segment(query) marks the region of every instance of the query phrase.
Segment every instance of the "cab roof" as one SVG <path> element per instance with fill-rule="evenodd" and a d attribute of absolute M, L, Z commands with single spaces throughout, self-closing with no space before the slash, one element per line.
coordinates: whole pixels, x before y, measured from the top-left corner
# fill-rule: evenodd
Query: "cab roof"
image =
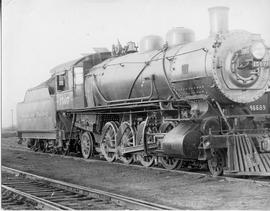
<path fill-rule="evenodd" d="M 99 53 L 88 54 L 84 56 L 68 62 L 58 65 L 50 70 L 50 73 L 53 75 L 51 76 L 56 75 L 64 73 L 67 70 L 71 70 L 74 66 L 81 67 L 83 66 L 83 61 L 88 60 L 92 61 L 92 65 L 95 65 L 111 57 L 111 52 L 97 52 Z"/>
<path fill-rule="evenodd" d="M 76 65 L 77 65 L 87 57 L 88 56 L 83 56 L 85 57 L 81 57 L 77 59 L 67 62 L 63 63 L 59 65 L 58 65 L 52 69 L 51 68 L 50 72 L 52 75 L 56 75 L 64 72 L 67 70 L 69 70 L 75 66 Z"/>

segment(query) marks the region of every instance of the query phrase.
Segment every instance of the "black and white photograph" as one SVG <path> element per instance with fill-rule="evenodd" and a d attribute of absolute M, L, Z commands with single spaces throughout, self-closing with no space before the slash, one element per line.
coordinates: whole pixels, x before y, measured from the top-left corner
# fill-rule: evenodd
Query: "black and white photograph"
<path fill-rule="evenodd" d="M 270 210 L 270 0 L 1 0 L 1 210 Z"/>

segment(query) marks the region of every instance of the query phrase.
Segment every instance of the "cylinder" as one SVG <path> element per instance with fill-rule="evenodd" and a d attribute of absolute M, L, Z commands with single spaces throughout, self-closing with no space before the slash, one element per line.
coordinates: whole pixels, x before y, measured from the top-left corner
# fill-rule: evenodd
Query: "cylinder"
<path fill-rule="evenodd" d="M 209 13 L 210 23 L 210 36 L 212 36 L 218 34 L 227 33 L 228 31 L 228 14 L 229 8 L 227 7 L 213 7 L 208 9 Z"/>
<path fill-rule="evenodd" d="M 168 44 L 169 47 L 171 47 L 188 43 L 194 41 L 194 36 L 195 38 L 194 32 L 190 29 L 182 27 L 175 27 L 168 31 L 166 35 L 166 40 Z"/>
<path fill-rule="evenodd" d="M 200 141 L 201 134 L 199 128 L 199 124 L 198 124 L 191 122 L 186 122 L 180 124 L 165 135 L 163 142 L 161 144 L 161 148 L 164 152 L 164 154 L 171 156 L 186 158 L 197 159 L 199 154 L 198 148 Z"/>

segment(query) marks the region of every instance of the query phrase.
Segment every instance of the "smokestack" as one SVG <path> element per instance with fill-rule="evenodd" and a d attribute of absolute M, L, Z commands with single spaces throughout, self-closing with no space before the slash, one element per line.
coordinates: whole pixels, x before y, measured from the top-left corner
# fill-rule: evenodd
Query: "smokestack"
<path fill-rule="evenodd" d="M 210 23 L 210 36 L 216 35 L 218 33 L 224 33 L 228 32 L 228 14 L 229 8 L 227 7 L 213 7 L 208 9 L 209 13 Z"/>

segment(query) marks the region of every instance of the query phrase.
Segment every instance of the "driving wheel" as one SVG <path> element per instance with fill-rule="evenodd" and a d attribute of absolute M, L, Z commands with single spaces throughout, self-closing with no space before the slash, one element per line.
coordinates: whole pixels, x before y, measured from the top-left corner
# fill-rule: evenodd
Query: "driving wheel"
<path fill-rule="evenodd" d="M 101 138 L 101 143 L 100 148 L 102 153 L 104 157 L 107 161 L 111 162 L 115 161 L 116 157 L 116 141 L 117 129 L 118 131 L 117 125 L 113 122 L 107 122 L 103 128 L 103 130 Z"/>
<path fill-rule="evenodd" d="M 137 135 L 136 140 L 136 145 L 143 145 L 143 138 L 144 134 L 147 141 L 147 143 L 153 142 L 152 138 L 149 134 L 153 132 L 151 128 L 146 126 L 145 128 L 145 121 L 143 121 L 138 127 Z M 137 155 L 138 162 L 139 161 L 143 166 L 148 167 L 149 167 L 153 165 L 155 161 L 155 156 L 151 155 L 144 155 L 144 153 L 141 153 Z"/>
<path fill-rule="evenodd" d="M 127 122 L 123 122 L 120 126 L 117 135 L 117 144 L 119 147 L 120 153 L 120 159 L 123 163 L 127 164 L 131 164 L 133 161 L 133 155 L 131 154 L 122 155 L 121 150 L 122 150 L 126 147 L 130 147 L 135 146 L 135 133 L 131 125 Z"/>

